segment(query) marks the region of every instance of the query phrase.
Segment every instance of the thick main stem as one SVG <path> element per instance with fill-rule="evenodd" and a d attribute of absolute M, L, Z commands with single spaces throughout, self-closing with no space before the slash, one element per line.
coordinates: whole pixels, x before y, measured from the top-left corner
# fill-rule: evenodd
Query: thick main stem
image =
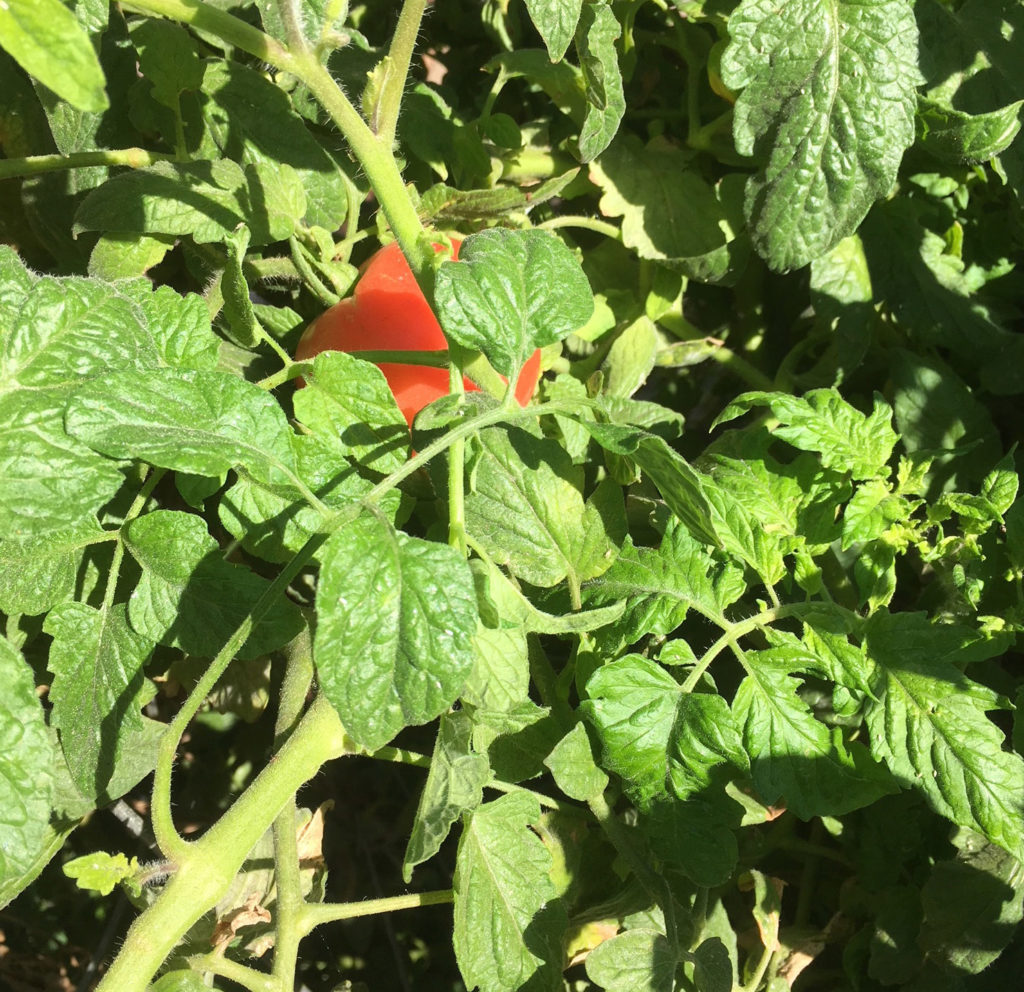
<path fill-rule="evenodd" d="M 190 845 L 178 869 L 153 905 L 133 923 L 117 956 L 96 992 L 144 992 L 161 965 L 185 933 L 224 896 L 246 857 L 302 783 L 311 778 L 326 761 L 346 753 L 346 737 L 336 712 L 322 697 L 317 699 L 282 749 L 216 824 L 198 841 Z"/>

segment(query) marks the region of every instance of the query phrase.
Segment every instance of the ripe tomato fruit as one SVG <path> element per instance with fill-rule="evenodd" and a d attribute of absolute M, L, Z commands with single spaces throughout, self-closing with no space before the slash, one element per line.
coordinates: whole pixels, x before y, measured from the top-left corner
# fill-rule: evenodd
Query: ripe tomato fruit
<path fill-rule="evenodd" d="M 391 243 L 374 254 L 364 266 L 352 296 L 342 300 L 319 317 L 306 329 L 296 349 L 296 360 L 307 360 L 326 349 L 353 352 L 368 350 L 419 351 L 445 350 L 447 346 L 442 330 L 422 293 L 398 244 Z M 449 374 L 447 369 L 387 362 L 379 365 L 403 415 L 411 427 L 414 417 L 425 406 L 449 392 Z M 540 354 L 537 350 L 525 364 L 516 385 L 515 395 L 521 405 L 527 405 L 540 376 Z M 464 377 L 465 390 L 472 391 L 480 387 Z M 453 239 L 454 256 L 457 260 L 460 242 Z"/>

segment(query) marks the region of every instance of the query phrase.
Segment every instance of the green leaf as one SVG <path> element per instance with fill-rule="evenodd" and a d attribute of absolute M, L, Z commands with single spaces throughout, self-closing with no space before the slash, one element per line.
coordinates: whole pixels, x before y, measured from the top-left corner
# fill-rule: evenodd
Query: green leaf
<path fill-rule="evenodd" d="M 579 175 L 579 169 L 571 169 L 538 185 L 527 188 L 498 187 L 472 190 L 461 190 L 442 184 L 434 185 L 422 195 L 418 209 L 422 219 L 434 218 L 439 221 L 474 221 L 497 218 L 515 211 L 527 211 L 555 197 Z M 480 122 L 483 127 L 506 117 L 507 115 L 497 114 Z M 523 142 L 518 136 L 513 147 L 519 148 Z M 510 134 L 505 140 L 511 142 Z"/>
<path fill-rule="evenodd" d="M 989 407 L 974 394 L 956 371 L 935 358 L 896 348 L 892 354 L 890 373 L 895 386 L 894 407 L 896 424 L 906 451 L 934 457 L 930 475 L 941 486 L 963 488 L 973 485 L 999 455 L 1002 446 Z"/>
<path fill-rule="evenodd" d="M 474 664 L 460 697 L 467 703 L 480 709 L 496 712 L 510 712 L 519 705 L 528 702 L 530 680 L 528 650 L 525 627 L 491 629 L 480 623 L 473 638 Z"/>
<path fill-rule="evenodd" d="M 323 511 L 307 504 L 297 491 L 276 488 L 272 491 L 242 476 L 222 495 L 217 507 L 221 523 L 249 552 L 267 561 L 287 562 L 314 533 L 322 532 L 325 522 Z M 295 451 L 297 475 L 325 506 L 336 509 L 358 501 L 372 489 L 372 483 L 359 475 L 355 465 L 333 445 L 316 435 L 293 435 L 292 444 Z M 378 504 L 383 513 L 394 514 L 401 499 L 393 489 Z"/>
<path fill-rule="evenodd" d="M 9 614 L 37 615 L 47 612 L 52 606 L 75 598 L 79 571 L 88 548 L 96 542 L 105 540 L 105 532 L 92 519 L 75 527 L 31 537 L 0 539 L 0 611 Z"/>
<path fill-rule="evenodd" d="M 559 741 L 543 763 L 549 768 L 559 788 L 569 797 L 584 802 L 602 793 L 608 783 L 608 777 L 595 763 L 589 739 L 583 724 L 579 723 Z"/>
<path fill-rule="evenodd" d="M 1003 515 L 1008 511 L 1016 499 L 1019 488 L 1019 479 L 1017 474 L 1014 470 L 1015 464 L 1013 454 L 1008 454 L 988 473 L 982 481 L 980 497 L 989 502 L 996 513 Z"/>
<path fill-rule="evenodd" d="M 692 156 L 660 137 L 652 139 L 645 147 L 634 134 L 620 134 L 590 167 L 591 178 L 603 191 L 599 209 L 605 216 L 622 217 L 622 242 L 644 259 L 655 260 L 700 281 L 719 282 L 742 267 L 750 248 L 748 240 L 736 241 L 745 226 L 742 210 L 742 177 L 730 174 L 713 187 L 703 179 Z"/>
<path fill-rule="evenodd" d="M 657 334 L 654 323 L 645 316 L 641 316 L 627 326 L 618 334 L 600 368 L 604 376 L 604 394 L 614 399 L 624 399 L 633 395 L 646 381 L 654 366 L 658 344 Z"/>
<path fill-rule="evenodd" d="M 913 142 L 917 82 L 917 27 L 911 0 L 798 0 L 779 9 L 769 0 L 745 0 L 729 17 L 730 44 L 722 56 L 722 79 L 732 90 L 743 90 L 736 102 L 733 129 L 738 151 L 758 157 L 764 164 L 747 183 L 746 210 L 755 247 L 773 268 L 784 271 L 805 265 L 857 229 L 874 201 L 890 193 L 903 152 Z"/>
<path fill-rule="evenodd" d="M 454 947 L 459 969 L 468 989 L 479 987 L 490 992 L 513 992 L 526 988 L 546 992 L 562 989 L 562 937 L 567 921 L 549 874 L 552 859 L 542 840 L 529 828 L 541 818 L 538 802 L 529 795 L 517 792 L 483 805 L 467 817 L 458 850 L 454 882 Z"/>
<path fill-rule="evenodd" d="M 62 388 L 66 391 L 83 379 L 120 368 L 157 365 L 159 353 L 152 335 L 145 326 L 141 315 L 131 299 L 112 286 L 84 279 L 42 277 L 25 283 L 19 280 L 8 288 L 3 302 L 4 333 L 0 343 L 0 390 Z"/>
<path fill-rule="evenodd" d="M 287 485 L 295 479 L 295 459 L 291 444 L 292 432 L 276 399 L 257 386 L 226 372 L 157 369 L 146 372 L 116 373 L 81 387 L 68 402 L 65 423 L 69 434 L 110 457 L 136 458 L 157 466 L 214 478 L 234 468 L 244 468 L 255 481 L 265 485 Z"/>
<path fill-rule="evenodd" d="M 586 324 L 593 310 L 593 297 L 586 277 L 572 252 L 552 233 L 539 230 L 511 230 L 499 228 L 472 235 L 462 244 L 459 262 L 443 264 L 437 274 L 435 297 L 439 319 L 448 338 L 469 349 L 482 351 L 497 371 L 509 377 L 519 370 L 535 348 L 556 343 Z"/>
<path fill-rule="evenodd" d="M 716 561 L 680 526 L 669 529 L 659 549 L 635 548 L 628 539 L 610 570 L 584 588 L 584 600 L 589 606 L 625 602 L 625 609 L 621 619 L 596 632 L 595 639 L 602 648 L 609 649 L 633 644 L 646 634 L 658 636 L 669 634 L 682 623 L 691 608 L 726 625 L 724 610 L 741 596 L 746 589 L 741 570 L 735 566 Z"/>
<path fill-rule="evenodd" d="M 150 770 L 155 762 L 155 724 L 141 714 L 141 708 L 153 697 L 155 689 L 142 670 L 155 642 L 129 628 L 124 605 L 98 610 L 81 603 L 63 603 L 50 610 L 43 627 L 53 638 L 48 665 L 54 677 L 49 696 L 53 706 L 50 722 L 60 731 L 61 744 L 75 785 L 85 797 L 103 797 L 121 764 L 142 761 Z"/>
<path fill-rule="evenodd" d="M 339 4 L 333 0 L 302 0 L 303 8 L 303 27 L 309 41 L 315 41 L 322 31 L 325 34 L 333 29 L 341 29 L 348 17 L 348 10 L 343 4 Z M 258 10 L 265 31 L 282 42 L 288 43 L 288 31 L 279 4 L 274 0 L 258 0 L 254 5 Z"/>
<path fill-rule="evenodd" d="M 535 585 L 551 587 L 567 577 L 574 587 L 604 570 L 612 559 L 614 545 L 610 537 L 620 536 L 619 525 L 612 512 L 592 503 L 585 506 L 578 486 L 582 484 L 582 474 L 557 442 L 535 437 L 517 428 L 489 428 L 479 435 L 479 451 L 472 461 L 471 484 L 465 498 L 467 531 L 481 545 L 496 564 L 507 565 L 518 576 Z"/>
<path fill-rule="evenodd" d="M 0 396 L 0 433 L 0 529 L 15 539 L 23 539 L 74 526 L 93 516 L 120 488 L 124 480 L 117 464 L 90 451 L 87 447 L 65 433 L 61 423 L 64 407 L 64 398 L 55 390 L 23 390 Z"/>
<path fill-rule="evenodd" d="M 851 488 L 844 478 L 833 472 L 821 469 L 816 458 L 805 454 L 784 465 L 768 453 L 772 435 L 765 429 L 729 436 L 702 458 L 703 466 L 709 472 L 717 488 L 726 492 L 745 509 L 749 517 L 760 522 L 765 541 L 777 540 L 784 554 L 807 543 L 817 554 L 839 537 L 839 526 L 836 520 L 838 508 L 850 496 Z M 717 503 L 705 484 L 709 502 Z"/>
<path fill-rule="evenodd" d="M 954 8 L 934 1 L 918 6 L 918 17 L 921 33 L 921 66 L 926 82 L 924 93 L 927 101 L 971 115 L 999 114 L 1020 98 L 1024 73 L 1013 44 L 1006 44 L 1012 36 L 1018 12 L 1014 3 L 1004 1 L 993 4 L 983 0 L 968 0 Z M 1020 151 L 1017 147 L 1007 150 L 1008 157 L 1019 159 Z"/>
<path fill-rule="evenodd" d="M 865 481 L 858 486 L 844 511 L 842 548 L 846 550 L 855 543 L 871 541 L 881 537 L 894 524 L 909 519 L 915 504 L 903 497 L 894 495 L 886 482 L 879 479 Z"/>
<path fill-rule="evenodd" d="M 551 62 L 555 63 L 562 59 L 575 33 L 584 0 L 526 0 L 526 4 L 531 20 L 545 42 Z"/>
<path fill-rule="evenodd" d="M 409 435 L 407 426 L 384 376 L 376 366 L 344 352 L 328 351 L 314 357 L 312 373 L 306 378 L 306 386 L 295 393 L 293 404 L 297 419 L 316 435 L 329 439 L 344 453 L 375 471 L 387 474 L 400 468 L 408 456 Z"/>
<path fill-rule="evenodd" d="M 206 62 L 203 86 L 204 101 L 202 111 L 207 130 L 223 157 L 245 166 L 256 166 L 265 183 L 281 166 L 293 177 L 303 195 L 295 200 L 297 212 L 292 218 L 333 231 L 345 220 L 347 200 L 339 168 L 292 108 L 284 91 L 257 71 L 236 61 Z"/>
<path fill-rule="evenodd" d="M 180 97 L 183 91 L 198 91 L 203 84 L 204 64 L 199 57 L 195 42 L 183 27 L 165 20 L 146 19 L 131 25 L 131 38 L 139 54 L 139 64 L 144 79 L 150 84 L 154 99 L 180 116 Z"/>
<path fill-rule="evenodd" d="M 1024 869 L 1019 861 L 994 844 L 989 844 L 976 834 L 964 830 L 956 840 L 959 849 L 956 859 L 935 864 L 921 891 L 924 915 L 918 942 L 929 958 L 958 973 L 977 974 L 992 964 L 1018 931 L 1024 912 Z"/>
<path fill-rule="evenodd" d="M 138 860 L 134 857 L 130 863 L 122 852 L 114 855 L 103 852 L 94 852 L 68 861 L 61 868 L 68 878 L 74 879 L 78 888 L 97 892 L 101 895 L 109 895 L 117 885 L 134 874 L 139 870 Z"/>
<path fill-rule="evenodd" d="M 579 153 L 581 162 L 588 162 L 600 155 L 614 138 L 625 111 L 625 101 L 622 76 L 615 44 L 622 31 L 610 4 L 602 1 L 583 3 L 575 35 L 576 46 L 585 86 L 586 112 L 579 136 Z"/>
<path fill-rule="evenodd" d="M 490 779 L 490 769 L 486 756 L 471 752 L 471 741 L 473 726 L 468 714 L 460 711 L 442 715 L 428 774 L 419 802 L 403 861 L 403 878 L 407 884 L 411 881 L 413 868 L 431 858 L 440 848 L 456 820 L 465 813 L 476 809 L 482 801 L 483 787 Z"/>
<path fill-rule="evenodd" d="M 168 286 L 153 287 L 149 280 L 140 279 L 119 286 L 120 291 L 129 297 L 141 308 L 148 333 L 152 336 L 163 363 L 175 368 L 202 370 L 214 370 L 218 365 L 221 340 L 212 330 L 209 313 L 204 298 L 194 293 L 182 295 Z"/>
<path fill-rule="evenodd" d="M 387 743 L 401 728 L 428 722 L 447 709 L 460 692 L 474 660 L 470 642 L 477 625 L 476 599 L 470 569 L 456 548 L 403 535 L 372 514 L 365 514 L 335 533 L 325 546 L 316 602 L 319 619 L 314 642 L 314 655 L 322 689 L 343 720 L 347 733 L 360 745 L 372 751 Z"/>
<path fill-rule="evenodd" d="M 128 618 L 134 630 L 160 643 L 200 657 L 213 657 L 247 617 L 270 584 L 243 566 L 227 563 L 201 517 L 192 514 L 166 510 L 156 510 L 134 519 L 126 529 L 124 544 L 142 568 L 142 574 L 128 602 Z M 278 599 L 257 623 L 237 655 L 241 658 L 254 658 L 276 650 L 294 638 L 304 626 L 298 610 L 286 599 Z"/>
<path fill-rule="evenodd" d="M 252 231 L 254 245 L 262 245 L 286 239 L 296 232 L 299 221 L 306 213 L 307 198 L 298 171 L 284 162 L 259 161 L 244 167 L 248 185 L 243 203 L 245 221 Z"/>
<path fill-rule="evenodd" d="M 0 907 L 6 906 L 23 887 L 35 877 L 37 858 L 47 841 L 53 787 L 51 769 L 55 758 L 48 733 L 42 705 L 36 693 L 36 682 L 32 669 L 6 638 L 0 638 L 0 683 L 4 688 L 0 701 L 0 846 Z"/>
<path fill-rule="evenodd" d="M 873 908 L 875 912 L 874 929 L 870 939 L 870 954 L 867 971 L 869 977 L 886 985 L 895 985 L 909 981 L 920 972 L 923 961 L 917 939 L 921 923 L 920 895 L 912 886 L 888 885 L 875 895 Z"/>
<path fill-rule="evenodd" d="M 987 113 L 969 114 L 922 97 L 919 102 L 917 123 L 919 144 L 929 153 L 942 162 L 961 163 L 979 163 L 987 161 L 1007 149 L 1020 131 L 1020 111 L 1024 103 L 1020 100 Z"/>
<path fill-rule="evenodd" d="M 103 72 L 88 35 L 73 13 L 58 0 L 6 0 L 0 11 L 0 44 L 26 71 L 52 90 L 58 96 L 81 110 L 99 112 L 109 107 Z"/>
<path fill-rule="evenodd" d="M 839 728 L 831 729 L 816 719 L 810 707 L 796 694 L 800 682 L 786 671 L 800 666 L 800 660 L 790 657 L 788 649 L 769 649 L 745 654 L 752 673 L 739 684 L 731 708 L 742 730 L 743 743 L 750 758 L 753 781 L 761 802 L 773 804 L 782 797 L 787 808 L 802 820 L 821 815 L 840 815 L 869 804 L 895 788 L 883 769 L 873 765 L 861 745 L 844 745 Z"/>
<path fill-rule="evenodd" d="M 245 198 L 246 177 L 241 167 L 233 161 L 224 159 L 213 162 L 178 163 L 159 162 L 149 167 L 125 172 L 113 177 L 88 194 L 76 213 L 74 232 L 95 230 L 139 234 L 174 236 L 190 235 L 197 243 L 220 241 L 246 219 Z"/>
<path fill-rule="evenodd" d="M 88 275 L 109 282 L 143 276 L 150 269 L 161 262 L 174 245 L 173 239 L 169 237 L 156 237 L 145 235 L 121 234 L 114 232 L 101 235 L 91 253 L 88 265 Z"/>
<path fill-rule="evenodd" d="M 462 700 L 477 708 L 497 712 L 510 712 L 520 705 L 528 702 L 530 678 L 525 620 L 532 608 L 525 598 L 499 568 L 475 558 L 470 564 L 475 584 L 480 617 L 473 640 L 474 664 L 462 693 Z"/>
<path fill-rule="evenodd" d="M 245 256 L 252 234 L 244 224 L 225 237 L 226 263 L 220 278 L 220 289 L 223 300 L 223 312 L 231 339 L 244 347 L 254 349 L 259 341 L 259 335 L 249 287 L 242 270 Z M 288 230 L 283 237 L 289 236 L 293 232 Z"/>
<path fill-rule="evenodd" d="M 666 936 L 658 931 L 646 929 L 633 929 L 617 935 L 599 944 L 586 958 L 586 972 L 591 981 L 609 992 L 672 992 L 677 987 L 674 980 L 677 956 Z"/>
<path fill-rule="evenodd" d="M 861 238 L 855 234 L 841 240 L 827 253 L 811 261 L 810 274 L 811 299 L 816 315 L 834 335 L 836 385 L 862 363 L 871 344 L 873 328 L 877 318 L 870 273 Z"/>
<path fill-rule="evenodd" d="M 701 476 L 659 436 L 637 429 L 616 424 L 598 423 L 578 417 L 578 421 L 605 450 L 628 458 L 635 462 L 657 487 L 669 508 L 694 536 L 707 544 L 718 545 L 719 539 L 714 527 L 711 507 L 704 492 Z"/>
<path fill-rule="evenodd" d="M 731 989 L 734 984 L 738 972 L 737 963 L 738 952 L 737 937 L 727 912 L 720 897 L 710 896 L 708 904 L 708 909 L 700 935 L 703 939 L 694 953 L 698 960 L 695 967 L 695 980 L 699 992 L 725 992 L 717 983 L 713 984 L 709 981 L 706 988 L 700 984 L 701 972 L 710 979 L 713 967 L 710 961 L 719 954 L 716 944 L 725 952 L 724 971 L 729 980 L 726 988 Z M 703 961 L 705 968 L 700 968 Z"/>
<path fill-rule="evenodd" d="M 1024 816 L 1019 799 L 1024 792 L 1024 758 L 1003 749 L 1003 734 L 986 716 L 986 711 L 1003 706 L 1000 697 L 990 689 L 967 678 L 955 663 L 999 651 L 999 644 L 976 643 L 977 635 L 962 628 L 929 623 L 923 614 L 889 614 L 881 610 L 868 618 L 863 649 L 874 666 L 872 684 L 877 702 L 868 703 L 866 718 L 873 755 L 884 761 L 904 786 L 922 791 L 935 811 L 960 825 L 975 830 L 1020 859 L 1024 852 Z"/>
<path fill-rule="evenodd" d="M 10 902 L 35 881 L 44 869 L 64 846 L 68 837 L 81 822 L 77 819 L 66 819 L 55 798 L 54 807 L 55 816 L 51 822 L 45 825 L 42 841 L 37 845 L 34 855 L 28 861 L 23 871 L 17 874 L 8 875 L 0 870 L 0 909 L 6 907 Z M 55 746 L 52 750 L 56 755 L 58 761 L 62 761 L 55 741 Z M 86 804 L 86 813 L 94 807 L 91 802 Z"/>
<path fill-rule="evenodd" d="M 782 424 L 771 432 L 799 449 L 819 453 L 822 466 L 850 473 L 854 479 L 866 479 L 887 474 L 886 466 L 898 438 L 891 426 L 892 411 L 879 394 L 875 395 L 873 412 L 867 416 L 843 400 L 835 389 L 815 389 L 798 398 L 784 393 L 746 392 L 728 405 L 715 421 L 715 426 L 733 419 L 755 407 L 767 406 Z"/>
<path fill-rule="evenodd" d="M 780 537 L 765 528 L 763 517 L 749 511 L 742 500 L 716 485 L 710 480 L 702 481 L 702 490 L 712 511 L 714 529 L 724 550 L 750 565 L 766 584 L 770 586 L 779 581 L 787 572 L 783 561 L 784 545 Z"/>
<path fill-rule="evenodd" d="M 499 54 L 485 64 L 484 69 L 489 72 L 499 72 L 509 79 L 524 78 L 541 88 L 552 102 L 578 125 L 582 124 L 587 108 L 583 75 L 580 69 L 567 61 L 551 62 L 546 51 L 541 49 L 519 49 Z"/>
<path fill-rule="evenodd" d="M 694 984 L 697 992 L 729 992 L 733 987 L 733 969 L 728 950 L 719 936 L 713 936 L 706 939 L 693 951 L 694 965 Z"/>
<path fill-rule="evenodd" d="M 997 310 L 990 308 L 966 274 L 963 260 L 950 252 L 946 239 L 925 227 L 924 205 L 904 196 L 876 206 L 861 229 L 877 302 L 883 302 L 883 311 L 923 344 L 938 344 L 953 351 L 959 368 L 978 369 L 982 386 L 999 395 L 1015 394 L 1024 388 L 1024 338 L 1001 324 Z"/>
<path fill-rule="evenodd" d="M 477 710 L 473 713 L 474 725 L 473 747 L 479 752 L 487 752 L 496 778 L 515 783 L 541 774 L 544 770 L 543 761 L 564 733 L 564 728 L 552 717 L 549 709 L 537 705 L 527 698 L 504 710 Z"/>
<path fill-rule="evenodd" d="M 669 789 L 681 800 L 699 793 L 713 801 L 712 786 L 720 790 L 727 779 L 749 766 L 737 727 L 725 701 L 717 695 L 685 693 L 675 679 L 657 664 L 638 655 L 629 655 L 603 665 L 587 682 L 588 698 L 581 703 L 581 711 L 595 730 L 602 749 L 602 766 L 624 778 L 629 797 L 644 809 Z"/>
<path fill-rule="evenodd" d="M 752 868 L 743 874 L 739 880 L 741 888 L 745 891 L 753 890 L 754 896 L 752 914 L 762 943 L 766 950 L 776 948 L 779 935 L 783 882 Z M 768 992 L 779 992 L 776 988 L 769 987 Z"/>

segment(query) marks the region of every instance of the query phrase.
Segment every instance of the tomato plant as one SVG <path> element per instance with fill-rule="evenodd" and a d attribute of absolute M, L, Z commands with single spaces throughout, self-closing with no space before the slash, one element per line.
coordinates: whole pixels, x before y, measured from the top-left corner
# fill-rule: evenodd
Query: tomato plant
<path fill-rule="evenodd" d="M 1024 142 L 1018 137 L 1024 80 L 1020 0 L 140 0 L 0 0 L 0 982 L 0 987 L 108 992 L 325 992 L 342 987 L 501 992 L 975 992 L 1019 986 L 1024 940 L 1024 506 L 1017 467 L 1024 388 Z M 435 245 L 450 237 L 459 260 L 440 262 Z"/>
<path fill-rule="evenodd" d="M 354 351 L 442 351 L 448 346 L 442 330 L 396 241 L 375 252 L 363 267 L 352 296 L 337 303 L 307 327 L 296 348 L 296 360 L 306 360 L 325 350 Z M 411 427 L 416 414 L 425 406 L 449 392 L 450 377 L 447 369 L 390 361 L 376 363 L 383 373 L 403 415 Z M 525 405 L 533 394 L 540 376 L 541 351 L 536 350 L 525 363 L 516 384 L 515 395 L 520 405 Z M 452 259 L 457 260 L 461 239 L 452 239 Z M 469 392 L 480 388 L 467 377 L 463 377 L 464 388 Z"/>

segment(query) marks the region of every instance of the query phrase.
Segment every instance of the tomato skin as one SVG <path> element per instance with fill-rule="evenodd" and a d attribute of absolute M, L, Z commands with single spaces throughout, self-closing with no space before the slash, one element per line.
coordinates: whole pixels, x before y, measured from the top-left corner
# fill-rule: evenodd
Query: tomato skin
<path fill-rule="evenodd" d="M 329 309 L 308 326 L 298 344 L 295 356 L 297 361 L 308 360 L 325 349 L 355 352 L 363 350 L 425 351 L 444 350 L 448 346 L 440 326 L 426 301 L 398 244 L 392 242 L 372 256 L 364 266 L 353 294 Z M 420 409 L 449 392 L 449 373 L 447 369 L 396 363 L 379 363 L 380 367 L 403 415 L 410 426 Z M 525 363 L 514 393 L 521 406 L 529 402 L 540 376 L 540 354 L 538 350 Z M 480 387 L 464 377 L 466 391 L 475 391 Z M 453 258 L 457 259 L 460 241 L 453 238 Z"/>

